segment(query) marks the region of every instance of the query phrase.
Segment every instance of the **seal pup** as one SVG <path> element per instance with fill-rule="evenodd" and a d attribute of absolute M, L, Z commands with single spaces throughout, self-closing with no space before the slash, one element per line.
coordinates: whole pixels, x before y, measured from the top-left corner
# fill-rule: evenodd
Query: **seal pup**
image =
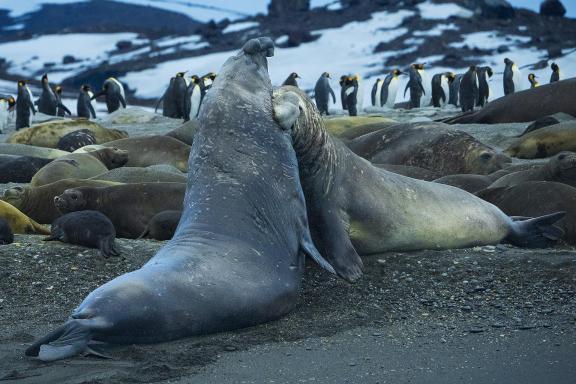
<path fill-rule="evenodd" d="M 24 80 L 20 80 L 18 83 L 18 91 L 16 105 L 16 117 L 15 128 L 17 131 L 23 128 L 30 127 L 30 111 L 34 114 L 37 113 L 33 103 L 33 97 L 31 92 L 29 88 Z"/>
<path fill-rule="evenodd" d="M 10 112 L 15 108 L 16 104 L 16 100 L 10 95 L 0 94 L 0 133 L 4 133 L 4 130 L 8 128 Z"/>
<path fill-rule="evenodd" d="M 324 72 L 320 77 L 316 83 L 314 90 L 314 95 L 316 104 L 321 114 L 329 115 L 329 101 L 331 95 L 334 105 L 336 102 L 335 94 L 330 85 L 330 75 L 328 72 Z"/>
<path fill-rule="evenodd" d="M 150 238 L 161 241 L 169 240 L 173 237 L 181 217 L 182 211 L 170 210 L 161 212 L 152 217 L 147 225 L 145 230 L 137 239 L 146 238 Z"/>
<path fill-rule="evenodd" d="M 92 118 L 96 119 L 96 114 L 91 100 L 93 96 L 89 85 L 81 85 L 80 92 L 77 99 L 77 113 L 78 117 L 80 117 L 88 119 Z"/>
<path fill-rule="evenodd" d="M 73 152 L 78 149 L 88 145 L 92 145 L 98 143 L 94 135 L 90 130 L 86 129 L 82 129 L 80 130 L 74 131 L 66 134 L 58 141 L 57 148 L 64 151 Z"/>
<path fill-rule="evenodd" d="M 13 243 L 14 239 L 14 235 L 12 230 L 9 224 L 5 219 L 1 218 L 0 219 L 0 245 L 5 245 Z"/>
<path fill-rule="evenodd" d="M 461 80 L 459 92 L 459 98 L 462 110 L 462 112 L 473 111 L 476 105 L 479 98 L 479 94 L 478 77 L 476 66 L 472 64 L 469 69 L 463 76 Z"/>
<path fill-rule="evenodd" d="M 12 182 L 17 183 L 29 183 L 34 175 L 42 168 L 53 160 L 44 158 L 28 156 L 24 156 L 3 162 L 0 165 L 0 183 L 8 183 Z"/>
<path fill-rule="evenodd" d="M 292 134 L 293 145 L 299 162 L 300 176 L 305 196 L 314 243 L 340 276 L 352 281 L 361 276 L 362 262 L 358 254 L 372 254 L 390 251 L 404 251 L 424 249 L 443 249 L 508 242 L 521 246 L 542 247 L 555 243 L 559 229 L 552 225 L 564 215 L 560 214 L 529 220 L 515 221 L 494 206 L 460 189 L 445 185 L 416 180 L 379 169 L 353 153 L 340 142 L 332 138 L 323 128 L 322 119 L 307 95 L 293 87 L 282 87 L 274 91 L 274 115 L 280 125 Z"/>
<path fill-rule="evenodd" d="M 304 255 L 312 255 L 325 266 L 330 267 L 321 257 L 310 239 L 304 198 L 298 176 L 297 162 L 288 132 L 284 134 L 272 117 L 272 87 L 268 74 L 266 56 L 273 55 L 273 41 L 267 37 L 249 40 L 238 54 L 225 62 L 221 73 L 203 102 L 199 117 L 199 127 L 190 158 L 189 177 L 182 217 L 174 237 L 140 269 L 120 276 L 98 288 L 89 294 L 63 325 L 36 342 L 26 350 L 26 355 L 49 361 L 70 357 L 88 350 L 90 341 L 126 344 L 159 342 L 250 326 L 280 318 L 296 306 L 304 268 Z M 236 151 L 225 150 L 234 144 Z M 242 234 L 237 230 L 242 224 Z"/>
<path fill-rule="evenodd" d="M 565 113 L 560 112 L 549 116 L 545 116 L 536 120 L 527 127 L 524 132 L 516 137 L 520 137 L 539 129 L 561 123 L 567 121 L 575 120 L 575 117 Z"/>
<path fill-rule="evenodd" d="M 302 78 L 295 72 L 292 72 L 284 81 L 282 84 L 283 85 L 289 85 L 293 86 L 298 87 L 298 84 L 297 79 L 298 79 Z"/>
<path fill-rule="evenodd" d="M 552 72 L 550 80 L 550 83 L 553 83 L 561 80 L 562 78 L 560 69 L 557 63 L 552 63 L 551 66 Z"/>
<path fill-rule="evenodd" d="M 0 155 L 26 156 L 30 156 L 53 159 L 61 157 L 69 154 L 68 152 L 50 148 L 40 147 L 32 145 L 23 144 L 5 143 L 0 143 Z"/>
<path fill-rule="evenodd" d="M 58 240 L 67 243 L 99 249 L 102 256 L 106 258 L 120 255 L 116 248 L 115 240 L 116 234 L 113 224 L 106 216 L 96 211 L 86 210 L 84 211 L 68 213 L 56 219 L 51 226 L 51 235 L 43 240 L 48 241 Z"/>
<path fill-rule="evenodd" d="M 394 69 L 387 75 L 384 81 L 381 91 L 380 98 L 381 98 L 380 102 L 382 107 L 393 109 L 396 100 L 398 88 L 399 78 L 400 75 L 405 74 L 398 69 Z"/>
<path fill-rule="evenodd" d="M 91 97 L 91 100 L 95 99 L 101 96 L 105 96 L 108 113 L 111 113 L 119 109 L 121 107 L 126 108 L 126 101 L 124 87 L 116 78 L 110 77 L 104 81 L 101 91 Z"/>
<path fill-rule="evenodd" d="M 484 107 L 484 106 L 489 100 L 491 92 L 489 84 L 489 80 L 493 75 L 492 67 L 486 66 L 477 68 L 478 83 L 478 100 L 476 105 L 480 107 Z"/>

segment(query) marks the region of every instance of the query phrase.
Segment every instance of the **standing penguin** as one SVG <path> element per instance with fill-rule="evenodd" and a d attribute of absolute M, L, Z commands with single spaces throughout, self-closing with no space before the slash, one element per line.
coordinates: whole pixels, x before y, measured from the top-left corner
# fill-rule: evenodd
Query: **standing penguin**
<path fill-rule="evenodd" d="M 346 100 L 346 91 L 348 86 L 348 82 L 347 80 L 349 76 L 343 74 L 340 78 L 339 83 L 341 87 L 340 93 L 341 99 L 342 108 L 343 110 L 347 110 L 348 108 Z"/>
<path fill-rule="evenodd" d="M 456 74 L 450 84 L 449 89 L 449 104 L 456 106 L 459 106 L 459 91 L 461 82 L 463 75 L 464 74 Z"/>
<path fill-rule="evenodd" d="M 479 84 L 479 98 L 478 96 L 477 106 L 483 107 L 488 102 L 490 95 L 489 78 L 493 77 L 493 72 L 490 66 L 483 67 L 477 67 L 477 73 Z"/>
<path fill-rule="evenodd" d="M 62 94 L 63 90 L 61 86 L 57 86 L 55 89 L 55 93 L 57 98 L 57 103 L 58 101 L 56 115 L 62 117 L 66 116 L 64 115 L 66 114 L 71 115 L 71 113 L 69 109 L 62 103 Z"/>
<path fill-rule="evenodd" d="M 435 74 L 432 78 L 432 105 L 437 108 L 443 107 L 447 104 L 449 97 L 449 77 L 452 73 L 444 73 L 440 74 Z"/>
<path fill-rule="evenodd" d="M 348 77 L 346 81 L 346 92 L 345 90 L 346 103 L 348 108 L 349 116 L 357 116 L 358 112 L 358 95 L 359 91 L 358 76 Z"/>
<path fill-rule="evenodd" d="M 460 85 L 459 96 L 461 107 L 463 112 L 473 111 L 477 101 L 479 93 L 478 90 L 478 82 L 477 69 L 475 65 L 469 66 L 469 70 L 463 75 Z"/>
<path fill-rule="evenodd" d="M 185 72 L 178 72 L 175 77 L 173 84 L 172 91 L 172 98 L 175 106 L 176 112 L 176 118 L 183 118 L 186 120 L 187 117 L 189 117 L 190 111 L 187 107 L 189 104 L 187 100 L 188 99 L 188 84 L 185 78 Z"/>
<path fill-rule="evenodd" d="M 395 103 L 398 89 L 399 76 L 404 73 L 397 69 L 394 69 L 388 74 L 384 80 L 381 91 L 380 96 L 380 103 L 382 107 L 387 107 L 391 109 L 393 108 Z"/>
<path fill-rule="evenodd" d="M 16 130 L 23 128 L 30 127 L 30 110 L 34 114 L 37 112 L 32 101 L 33 97 L 31 92 L 23 79 L 18 82 L 18 91 L 16 105 Z"/>
<path fill-rule="evenodd" d="M 191 76 L 187 91 L 187 100 L 189 107 L 187 108 L 188 114 L 185 118 L 189 120 L 198 116 L 199 109 L 201 100 L 200 79 L 197 75 Z"/>
<path fill-rule="evenodd" d="M 49 83 L 47 74 L 44 74 L 41 79 L 42 87 L 42 92 L 39 98 L 35 103 L 38 107 L 39 112 L 47 115 L 56 116 L 58 103 L 58 99 L 56 95 L 52 89 Z"/>
<path fill-rule="evenodd" d="M 169 82 L 169 84 L 163 95 L 157 100 L 155 107 L 155 114 L 160 104 L 162 104 L 162 112 L 163 116 L 173 118 L 177 118 L 177 114 L 176 105 L 174 101 L 173 94 L 173 90 L 175 81 L 175 77 L 172 77 Z"/>
<path fill-rule="evenodd" d="M 211 87 L 217 75 L 213 72 L 210 72 L 200 78 L 200 82 L 199 84 L 201 93 L 201 97 L 200 106 L 206 93 Z"/>
<path fill-rule="evenodd" d="M 381 107 L 381 99 L 379 96 L 381 93 L 383 82 L 380 78 L 377 78 L 376 81 L 373 86 L 371 92 L 371 102 L 372 106 L 377 107 Z"/>
<path fill-rule="evenodd" d="M 511 59 L 505 58 L 504 63 L 505 63 L 505 67 L 503 79 L 504 89 L 504 94 L 506 95 L 517 92 L 522 90 L 522 79 L 520 70 L 517 66 Z"/>
<path fill-rule="evenodd" d="M 431 81 L 428 74 L 425 70 L 425 64 L 415 64 L 419 74 L 421 78 L 421 82 L 423 86 L 424 92 L 421 99 L 420 103 L 421 107 L 426 107 L 431 105 L 432 96 L 432 92 Z"/>
<path fill-rule="evenodd" d="M 539 86 L 539 82 L 535 79 L 537 78 L 534 73 L 530 73 L 528 76 L 528 79 L 531 85 L 531 88 L 535 88 Z"/>
<path fill-rule="evenodd" d="M 9 95 L 0 94 L 0 133 L 3 133 L 5 129 L 7 129 L 9 121 L 9 115 L 16 105 L 16 101 L 13 96 Z"/>
<path fill-rule="evenodd" d="M 77 99 L 77 113 L 78 117 L 89 119 L 92 115 L 92 118 L 96 118 L 96 114 L 91 100 L 93 94 L 90 89 L 90 85 L 81 85 L 80 92 Z"/>
<path fill-rule="evenodd" d="M 410 108 L 420 108 L 423 94 L 425 94 L 425 90 L 422 82 L 422 78 L 419 72 L 418 68 L 419 64 L 414 64 L 410 66 L 409 79 L 405 89 L 404 98 L 407 90 L 410 89 Z"/>
<path fill-rule="evenodd" d="M 288 85 L 298 87 L 298 84 L 296 79 L 300 79 L 301 78 L 297 73 L 293 72 L 286 78 L 286 80 L 281 84 L 284 85 Z"/>
<path fill-rule="evenodd" d="M 315 99 L 316 105 L 321 115 L 324 114 L 329 115 L 329 101 L 331 95 L 332 97 L 333 103 L 336 103 L 336 100 L 334 92 L 331 87 L 329 82 L 330 76 L 329 72 L 324 72 L 317 81 L 314 89 L 315 93 L 314 97 Z"/>
<path fill-rule="evenodd" d="M 550 83 L 556 82 L 561 80 L 561 74 L 559 66 L 555 63 L 552 63 L 551 68 L 552 70 L 552 74 L 550 79 Z"/>
<path fill-rule="evenodd" d="M 126 103 L 124 87 L 122 85 L 116 78 L 110 77 L 103 84 L 102 90 L 98 93 L 93 96 L 92 99 L 98 98 L 103 95 L 105 96 L 108 113 L 111 113 L 119 109 L 121 107 L 126 108 Z"/>

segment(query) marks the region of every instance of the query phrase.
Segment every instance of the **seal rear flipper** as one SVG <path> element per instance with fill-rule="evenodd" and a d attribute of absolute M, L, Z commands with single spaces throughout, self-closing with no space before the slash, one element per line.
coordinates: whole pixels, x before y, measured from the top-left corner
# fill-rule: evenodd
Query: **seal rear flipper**
<path fill-rule="evenodd" d="M 53 361 L 68 358 L 82 353 L 88 350 L 88 343 L 91 338 L 90 328 L 76 320 L 71 320 L 39 340 L 25 351 L 25 356 L 36 356 L 43 361 Z"/>
<path fill-rule="evenodd" d="M 552 246 L 564 237 L 564 232 L 561 228 L 554 224 L 565 216 L 567 212 L 557 212 L 552 214 L 530 219 L 513 221 L 511 233 L 503 241 L 519 247 L 534 248 L 544 248 Z"/>
<path fill-rule="evenodd" d="M 309 231 L 306 231 L 306 233 L 301 241 L 300 246 L 302 252 L 306 255 L 310 257 L 316 262 L 324 269 L 333 274 L 338 274 L 334 268 L 319 252 L 311 239 Z"/>

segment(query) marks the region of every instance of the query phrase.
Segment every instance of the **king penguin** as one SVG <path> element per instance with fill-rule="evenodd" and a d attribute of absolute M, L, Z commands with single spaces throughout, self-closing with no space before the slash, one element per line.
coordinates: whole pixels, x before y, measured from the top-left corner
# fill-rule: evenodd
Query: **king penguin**
<path fill-rule="evenodd" d="M 329 115 L 329 104 L 330 96 L 332 96 L 333 103 L 336 103 L 336 100 L 334 92 L 330 85 L 330 75 L 328 72 L 324 72 L 317 81 L 314 89 L 315 93 L 314 96 L 316 104 L 320 114 L 324 114 Z"/>
<path fill-rule="evenodd" d="M 189 104 L 189 113 L 187 117 L 188 120 L 192 118 L 196 118 L 198 115 L 201 100 L 200 79 L 197 75 L 192 75 L 188 86 L 187 93 L 187 101 Z"/>
<path fill-rule="evenodd" d="M 340 93 L 341 99 L 342 109 L 347 111 L 348 107 L 346 101 L 346 92 L 348 85 L 348 80 L 347 80 L 349 76 L 343 74 L 340 78 L 339 83 L 341 87 Z"/>
<path fill-rule="evenodd" d="M 155 107 L 155 114 L 161 103 L 162 105 L 162 115 L 166 117 L 177 118 L 177 113 L 175 103 L 173 97 L 173 92 L 175 77 L 171 77 L 169 84 L 162 96 L 157 100 Z"/>
<path fill-rule="evenodd" d="M 459 106 L 459 91 L 461 82 L 463 75 L 464 74 L 456 74 L 453 80 L 450 85 L 449 94 L 449 104 L 456 106 L 456 107 Z"/>
<path fill-rule="evenodd" d="M 531 85 L 531 88 L 535 88 L 539 86 L 539 82 L 536 80 L 537 78 L 534 73 L 530 73 L 528 76 L 528 79 Z"/>
<path fill-rule="evenodd" d="M 552 74 L 550 79 L 550 83 L 556 82 L 561 80 L 561 74 L 559 66 L 555 63 L 552 63 L 551 67 L 552 71 Z"/>
<path fill-rule="evenodd" d="M 90 89 L 90 85 L 81 85 L 80 92 L 77 99 L 77 113 L 78 117 L 80 117 L 88 119 L 92 118 L 96 118 L 96 114 L 91 100 L 93 94 Z"/>
<path fill-rule="evenodd" d="M 410 68 L 409 76 L 409 80 L 406 86 L 404 93 L 404 98 L 408 89 L 410 90 L 410 108 L 420 108 L 423 95 L 425 94 L 425 91 L 419 69 L 420 64 L 412 64 Z"/>
<path fill-rule="evenodd" d="M 16 130 L 23 128 L 30 127 L 30 110 L 34 114 L 37 112 L 32 101 L 33 100 L 33 96 L 25 81 L 21 79 L 18 83 L 18 91 L 16 105 Z"/>
<path fill-rule="evenodd" d="M 282 84 L 283 86 L 286 85 L 297 87 L 298 87 L 297 79 L 298 79 L 302 78 L 295 72 L 292 72 L 285 80 Z"/>
<path fill-rule="evenodd" d="M 431 81 L 432 89 L 432 105 L 437 108 L 443 107 L 448 103 L 449 97 L 449 77 L 452 73 L 442 73 L 440 74 L 435 74 L 432 78 L 432 83 Z"/>
<path fill-rule="evenodd" d="M 377 78 L 376 81 L 373 86 L 371 92 L 371 100 L 372 106 L 377 107 L 381 107 L 381 96 L 380 98 L 383 82 L 380 78 Z"/>
<path fill-rule="evenodd" d="M 358 96 L 360 91 L 358 82 L 359 78 L 357 75 L 353 77 L 348 77 L 346 81 L 346 92 L 345 90 L 346 103 L 348 110 L 350 116 L 358 116 Z"/>
<path fill-rule="evenodd" d="M 56 116 L 58 103 L 58 100 L 56 95 L 52 89 L 49 83 L 47 74 L 44 74 L 41 79 L 42 89 L 42 93 L 38 99 L 35 103 L 38 107 L 39 112 L 47 115 Z"/>
<path fill-rule="evenodd" d="M 507 95 L 512 93 L 517 92 L 522 90 L 522 78 L 521 73 L 518 67 L 511 59 L 505 58 L 504 63 L 505 63 L 505 67 L 503 79 L 504 89 L 504 94 Z"/>
<path fill-rule="evenodd" d="M 479 95 L 477 103 L 477 106 L 483 107 L 489 100 L 490 94 L 491 92 L 489 84 L 489 80 L 493 75 L 492 67 L 487 66 L 477 68 L 477 73 L 479 85 Z"/>
<path fill-rule="evenodd" d="M 431 81 L 428 74 L 425 70 L 425 64 L 416 64 L 418 72 L 420 75 L 422 83 L 424 89 L 424 93 L 421 100 L 420 107 L 426 107 L 431 105 L 432 97 L 432 90 Z"/>
<path fill-rule="evenodd" d="M 57 105 L 56 115 L 60 117 L 64 117 L 65 115 L 66 114 L 71 115 L 71 113 L 69 109 L 62 103 L 62 94 L 63 90 L 61 86 L 58 86 L 55 88 L 55 92 L 57 99 L 58 104 Z"/>
<path fill-rule="evenodd" d="M 9 115 L 16 105 L 16 101 L 13 96 L 9 95 L 0 94 L 0 133 L 4 133 L 5 129 L 7 129 L 9 122 Z"/>
<path fill-rule="evenodd" d="M 384 80 L 380 96 L 381 106 L 393 109 L 396 99 L 398 88 L 399 80 L 399 76 L 404 73 L 398 69 L 394 69 L 388 74 Z"/>
<path fill-rule="evenodd" d="M 460 85 L 459 96 L 461 107 L 463 112 L 473 111 L 478 99 L 479 92 L 477 70 L 476 66 L 474 65 L 469 67 L 469 69 L 463 76 Z"/>
<path fill-rule="evenodd" d="M 104 95 L 105 97 L 108 113 L 111 113 L 119 109 L 121 107 L 126 108 L 126 101 L 124 88 L 120 82 L 116 79 L 110 76 L 103 84 L 102 90 L 91 98 L 94 99 Z"/>
<path fill-rule="evenodd" d="M 188 107 L 189 104 L 188 99 L 188 83 L 185 77 L 185 72 L 178 72 L 175 77 L 173 84 L 172 91 L 172 98 L 175 105 L 176 114 L 176 118 L 184 118 L 186 121 L 189 120 L 190 109 Z"/>

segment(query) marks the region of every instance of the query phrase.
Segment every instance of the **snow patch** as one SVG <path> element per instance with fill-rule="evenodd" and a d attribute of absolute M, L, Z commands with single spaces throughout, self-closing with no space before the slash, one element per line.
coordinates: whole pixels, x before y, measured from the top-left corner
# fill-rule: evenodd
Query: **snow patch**
<path fill-rule="evenodd" d="M 469 10 L 455 4 L 438 4 L 428 1 L 417 5 L 420 12 L 421 17 L 425 19 L 440 20 L 444 20 L 450 17 L 470 18 L 475 14 Z"/>
<path fill-rule="evenodd" d="M 412 35 L 420 37 L 427 36 L 440 36 L 442 35 L 444 31 L 450 30 L 454 30 L 456 31 L 460 29 L 454 24 L 452 23 L 448 24 L 440 24 L 433 28 L 429 30 L 425 31 L 417 30 L 419 31 L 414 31 Z"/>
<path fill-rule="evenodd" d="M 223 31 L 223 33 L 229 33 L 236 32 L 252 28 L 258 27 L 260 23 L 256 22 L 237 22 L 239 23 L 234 23 L 227 26 Z"/>
<path fill-rule="evenodd" d="M 495 49 L 501 46 L 509 46 L 513 44 L 518 44 L 530 42 L 531 37 L 520 36 L 514 35 L 502 36 L 495 32 L 491 32 L 479 32 L 463 35 L 464 41 L 450 44 L 449 46 L 455 48 L 463 48 L 465 45 L 471 48 L 488 49 Z"/>

